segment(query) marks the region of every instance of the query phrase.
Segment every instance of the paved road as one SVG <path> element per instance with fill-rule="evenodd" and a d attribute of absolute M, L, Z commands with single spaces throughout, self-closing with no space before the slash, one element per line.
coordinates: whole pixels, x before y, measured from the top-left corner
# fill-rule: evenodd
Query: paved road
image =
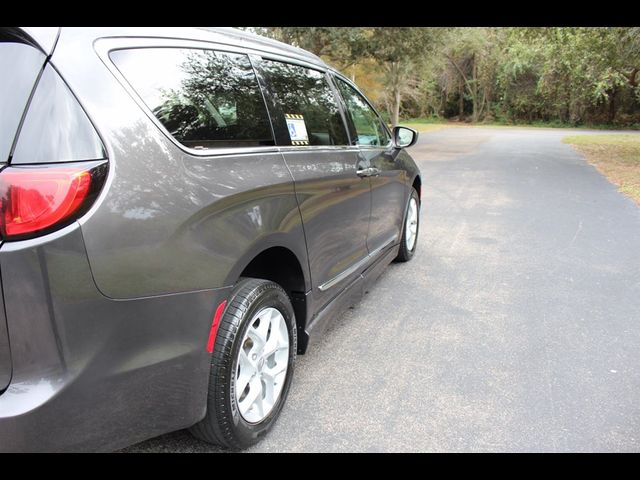
<path fill-rule="evenodd" d="M 390 266 L 366 299 L 339 319 L 317 349 L 300 358 L 290 397 L 274 430 L 253 451 L 640 451 L 640 208 L 628 200 L 560 139 L 571 132 L 540 129 L 453 128 L 424 135 L 412 152 L 424 174 L 424 199 L 418 252 L 410 264 Z M 218 451 L 181 431 L 133 446 L 127 451 Z"/>

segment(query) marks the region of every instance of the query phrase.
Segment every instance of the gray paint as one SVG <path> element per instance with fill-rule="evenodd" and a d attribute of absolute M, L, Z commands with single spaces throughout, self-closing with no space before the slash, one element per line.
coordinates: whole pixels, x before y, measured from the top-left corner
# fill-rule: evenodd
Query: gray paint
<path fill-rule="evenodd" d="M 402 162 L 397 161 L 399 150 L 392 147 L 386 148 L 361 148 L 362 164 L 377 169 L 380 173 L 369 178 L 371 186 L 371 215 L 367 237 L 368 250 L 373 251 L 387 242 L 390 237 L 398 241 L 402 232 L 403 220 L 408 197 L 407 178 L 406 171 L 413 173 L 412 169 L 406 169 Z"/>
<path fill-rule="evenodd" d="M 640 452 L 640 282 L 640 208 L 622 194 L 560 138 L 590 132 L 533 128 L 453 128 L 421 135 L 419 143 L 410 150 L 423 172 L 421 223 L 417 251 L 411 263 L 391 265 L 362 302 L 338 318 L 316 347 L 298 361 L 289 400 L 272 432 L 249 452 Z M 133 447 L 128 451 L 161 452 L 215 452 L 219 450 L 178 431 Z"/>
<path fill-rule="evenodd" d="M 280 153 L 274 148 L 257 149 L 261 154 L 195 156 L 185 152 L 166 137 L 92 50 L 91 43 L 78 41 L 64 30 L 53 58 L 95 122 L 107 148 L 110 161 L 110 185 L 101 199 L 101 208 L 81 223 L 94 277 L 99 288 L 105 295 L 116 299 L 219 287 L 235 282 L 236 262 L 250 252 L 247 262 L 268 245 L 279 243 L 293 251 L 306 271 L 306 253 L 301 222 L 294 193 L 293 180 Z M 78 56 L 88 57 L 89 66 L 74 61 Z M 146 185 L 141 193 L 135 189 L 141 180 Z M 277 241 L 270 239 L 273 234 L 282 237 Z"/>
<path fill-rule="evenodd" d="M 359 158 L 357 149 L 346 148 L 326 149 L 319 148 L 285 153 L 285 159 L 296 183 L 296 193 L 304 225 L 309 256 L 309 263 L 312 274 L 314 302 L 320 307 L 335 295 L 335 291 L 321 292 L 318 287 L 330 280 L 367 256 L 366 240 L 370 213 L 370 188 L 368 180 L 356 176 Z"/>
<path fill-rule="evenodd" d="M 35 40 L 46 55 L 50 55 L 55 47 L 60 31 L 60 27 L 23 27 L 21 28 Z"/>
<path fill-rule="evenodd" d="M 21 127 L 19 137 L 12 152 L 11 165 L 23 164 L 61 162 L 101 159 L 105 157 L 100 140 L 97 136 L 93 127 L 69 90 L 51 65 L 47 65 L 42 74 Z M 38 141 L 34 142 L 35 137 Z"/>
<path fill-rule="evenodd" d="M 11 376 L 11 371 L 12 371 L 9 341 L 6 328 L 6 321 L 4 307 L 4 302 L 2 296 L 0 296 L 0 393 L 4 390 L 9 383 Z M 1 279 L 0 280 L 0 287 L 2 286 Z"/>
<path fill-rule="evenodd" d="M 54 239 L 36 246 L 2 248 L 0 262 L 11 342 L 13 363 L 13 379 L 7 391 L 0 396 L 0 451 L 107 450 L 126 444 L 134 439 L 193 424 L 204 415 L 210 357 L 205 348 L 212 317 L 217 304 L 229 291 L 224 289 L 122 301 L 111 300 L 100 294 L 93 283 L 79 227 L 75 224 L 59 232 Z"/>
<path fill-rule="evenodd" d="M 210 357 L 205 348 L 215 307 L 226 298 L 245 267 L 260 253 L 274 246 L 290 250 L 301 266 L 305 291 L 292 292 L 294 303 L 305 301 L 307 324 L 298 327 L 315 340 L 342 308 L 358 300 L 380 270 L 398 253 L 396 238 L 379 252 L 367 247 L 372 205 L 386 208 L 377 219 L 388 218 L 390 234 L 399 228 L 403 214 L 396 206 L 419 170 L 406 154 L 394 149 L 386 153 L 377 197 L 371 193 L 372 180 L 355 174 L 365 156 L 355 147 L 313 149 L 267 147 L 227 151 L 192 151 L 177 144 L 143 106 L 110 65 L 107 57 L 109 45 L 148 44 L 212 47 L 222 45 L 226 48 L 328 69 L 316 56 L 236 32 L 177 29 L 62 29 L 51 60 L 99 133 L 109 160 L 109 173 L 103 190 L 89 211 L 74 224 L 47 235 L 29 240 L 5 243 L 0 246 L 0 274 L 3 286 L 11 361 L 7 358 L 6 337 L 0 330 L 0 387 L 13 368 L 11 382 L 0 398 L 0 451 L 109 450 L 196 423 L 204 417 Z M 363 260 L 344 283 L 322 292 L 316 287 Z M 127 35 L 143 35 L 145 39 L 126 39 Z"/>

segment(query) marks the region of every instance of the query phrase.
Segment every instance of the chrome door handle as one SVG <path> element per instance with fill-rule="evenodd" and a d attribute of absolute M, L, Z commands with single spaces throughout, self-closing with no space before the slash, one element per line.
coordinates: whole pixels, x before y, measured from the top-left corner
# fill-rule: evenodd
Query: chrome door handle
<path fill-rule="evenodd" d="M 357 170 L 357 175 L 361 177 L 365 177 L 376 176 L 380 174 L 380 170 L 378 168 L 372 167 L 368 167 L 370 168 L 360 169 L 362 170 Z"/>

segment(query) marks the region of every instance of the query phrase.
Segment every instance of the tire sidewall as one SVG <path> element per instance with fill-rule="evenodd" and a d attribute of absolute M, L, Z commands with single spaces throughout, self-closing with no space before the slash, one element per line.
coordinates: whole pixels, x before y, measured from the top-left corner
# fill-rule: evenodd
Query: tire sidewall
<path fill-rule="evenodd" d="M 232 361 L 229 369 L 226 373 L 228 380 L 228 394 L 225 399 L 229 404 L 228 410 L 231 414 L 235 432 L 238 442 L 243 445 L 249 445 L 257 442 L 260 436 L 268 430 L 278 416 L 287 398 L 293 375 L 297 347 L 297 343 L 294 313 L 289 300 L 285 292 L 278 288 L 263 289 L 261 288 L 245 313 L 233 341 L 232 352 Z M 287 327 L 289 338 L 289 355 L 285 383 L 278 399 L 269 415 L 259 422 L 254 424 L 246 421 L 241 415 L 236 396 L 236 383 L 235 379 L 239 357 L 239 352 L 244 335 L 250 326 L 250 322 L 259 311 L 268 307 L 276 308 L 284 317 Z"/>

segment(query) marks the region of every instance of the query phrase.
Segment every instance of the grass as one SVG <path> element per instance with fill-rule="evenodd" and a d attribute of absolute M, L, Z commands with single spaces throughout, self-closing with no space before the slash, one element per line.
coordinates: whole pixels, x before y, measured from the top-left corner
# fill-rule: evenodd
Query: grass
<path fill-rule="evenodd" d="M 460 126 L 465 124 L 454 122 L 450 122 L 441 119 L 429 117 L 430 118 L 420 118 L 401 120 L 398 124 L 412 128 L 420 132 L 430 132 L 440 130 L 446 128 Z"/>
<path fill-rule="evenodd" d="M 458 121 L 449 121 L 433 117 L 407 119 L 399 123 L 418 130 L 426 132 L 452 127 L 509 128 L 543 128 L 564 129 L 587 130 L 618 130 L 622 129 L 631 130 L 640 130 L 640 124 L 635 124 L 624 127 L 597 124 L 589 125 L 576 125 L 555 121 L 536 121 L 528 123 L 524 122 L 511 122 L 500 120 L 499 119 L 489 122 L 470 123 Z"/>
<path fill-rule="evenodd" d="M 622 126 L 607 124 L 574 124 L 563 122 L 557 120 L 545 121 L 538 120 L 530 122 L 510 121 L 497 119 L 493 121 L 484 123 L 482 122 L 477 123 L 478 126 L 504 127 L 547 128 L 562 129 L 595 130 L 640 130 L 640 124 L 633 124 Z"/>
<path fill-rule="evenodd" d="M 617 186 L 619 191 L 633 199 L 640 206 L 640 135 L 630 134 L 609 134 L 607 135 L 581 135 L 563 137 L 563 142 L 571 145 L 578 151 L 584 155 L 589 162 L 593 165 L 613 183 Z"/>
<path fill-rule="evenodd" d="M 584 156 L 593 165 L 613 183 L 617 186 L 620 192 L 628 196 L 640 206 L 640 134 L 604 134 L 602 135 L 577 135 L 564 137 L 563 142 L 570 144 Z M 448 122 L 433 118 L 422 118 L 420 119 L 410 119 L 400 122 L 401 125 L 410 127 L 422 132 L 429 132 L 451 127 L 471 127 L 514 128 L 523 127 L 589 129 L 608 129 L 613 127 L 603 126 L 577 127 L 564 124 L 548 123 L 541 123 L 514 125 L 495 123 L 468 124 L 460 122 Z"/>
<path fill-rule="evenodd" d="M 406 122 L 400 122 L 400 125 L 412 128 L 420 132 L 430 132 L 439 130 L 453 126 L 444 122 L 439 124 L 433 123 Z"/>

